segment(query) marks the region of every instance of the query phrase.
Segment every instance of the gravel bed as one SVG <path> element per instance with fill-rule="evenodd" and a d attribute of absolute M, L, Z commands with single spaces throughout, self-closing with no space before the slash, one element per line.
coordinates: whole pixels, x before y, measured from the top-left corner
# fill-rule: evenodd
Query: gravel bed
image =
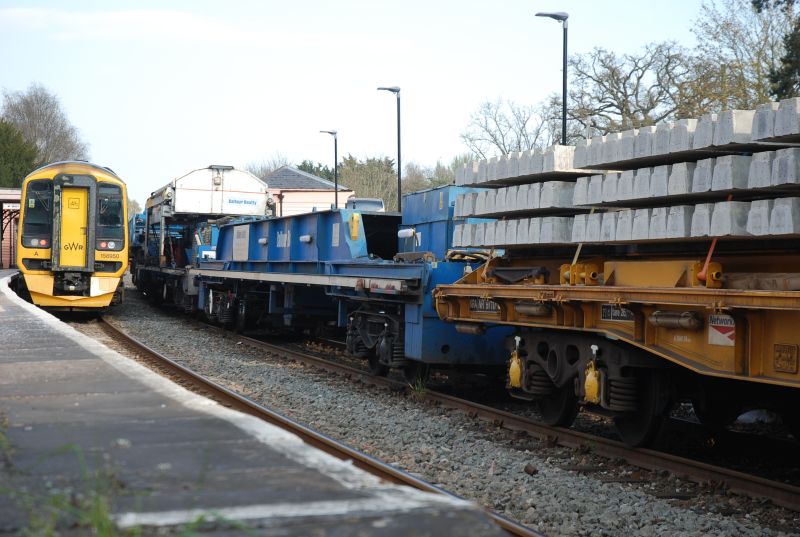
<path fill-rule="evenodd" d="M 800 535 L 800 514 L 706 486 L 700 486 L 667 475 L 648 472 L 585 452 L 551 445 L 467 416 L 462 412 L 424 403 L 411 396 L 367 385 L 274 356 L 196 326 L 176 315 L 150 307 L 134 289 L 127 289 L 125 304 L 110 309 L 106 317 L 155 349 L 210 378 L 322 432 L 463 497 L 471 499 L 548 535 L 726 536 Z M 88 322 L 77 328 L 96 333 Z"/>

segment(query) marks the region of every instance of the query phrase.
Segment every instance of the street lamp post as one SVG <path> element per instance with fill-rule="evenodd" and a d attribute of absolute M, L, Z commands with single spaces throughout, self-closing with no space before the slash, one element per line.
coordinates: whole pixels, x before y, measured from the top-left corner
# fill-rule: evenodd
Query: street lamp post
<path fill-rule="evenodd" d="M 562 128 L 561 145 L 567 145 L 567 130 L 566 126 L 567 116 L 567 33 L 568 25 L 567 20 L 569 15 L 565 12 L 538 12 L 535 16 L 543 17 L 547 17 L 561 22 L 563 29 L 563 77 L 562 100 Z"/>
<path fill-rule="evenodd" d="M 335 197 L 335 208 L 338 209 L 338 143 L 337 130 L 321 130 L 320 133 L 326 133 L 332 135 L 334 139 L 334 175 Z"/>
<path fill-rule="evenodd" d="M 391 92 L 396 95 L 397 109 L 397 198 L 397 202 L 398 212 L 401 212 L 402 208 L 402 203 L 401 199 L 402 195 L 401 180 L 401 145 L 400 100 L 400 88 L 396 86 L 390 87 L 379 87 L 378 90 Z"/>

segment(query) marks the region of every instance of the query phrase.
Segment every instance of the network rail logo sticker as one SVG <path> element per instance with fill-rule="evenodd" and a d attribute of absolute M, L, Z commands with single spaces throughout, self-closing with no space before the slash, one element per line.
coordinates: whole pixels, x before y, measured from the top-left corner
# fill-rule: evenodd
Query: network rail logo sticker
<path fill-rule="evenodd" d="M 709 315 L 708 343 L 712 345 L 731 346 L 735 346 L 735 321 L 730 315 Z"/>

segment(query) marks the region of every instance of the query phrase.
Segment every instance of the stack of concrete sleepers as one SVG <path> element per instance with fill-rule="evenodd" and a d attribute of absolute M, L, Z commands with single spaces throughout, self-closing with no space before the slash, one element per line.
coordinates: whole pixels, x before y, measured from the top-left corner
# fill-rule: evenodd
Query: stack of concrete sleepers
<path fill-rule="evenodd" d="M 756 110 L 735 110 L 582 140 L 571 152 L 570 170 L 581 171 L 567 180 L 555 180 L 545 172 L 518 177 L 523 183 L 484 192 L 463 202 L 464 216 L 489 217 L 498 219 L 462 229 L 462 246 L 533 246 L 542 244 L 677 241 L 713 237 L 784 237 L 800 233 L 800 148 L 790 145 L 800 138 L 800 99 L 790 99 L 777 103 L 769 103 Z M 516 159 L 519 173 L 519 155 L 465 167 L 474 169 L 487 185 L 499 185 L 496 173 L 508 173 L 510 161 Z M 637 166 L 637 160 L 647 157 L 647 166 Z M 607 171 L 624 162 L 621 171 Z M 480 175 L 481 165 L 487 169 L 487 176 Z"/>

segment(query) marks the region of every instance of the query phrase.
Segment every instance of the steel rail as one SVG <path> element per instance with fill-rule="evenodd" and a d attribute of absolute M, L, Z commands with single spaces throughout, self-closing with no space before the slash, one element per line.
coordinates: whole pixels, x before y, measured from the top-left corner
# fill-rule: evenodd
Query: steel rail
<path fill-rule="evenodd" d="M 255 417 L 294 433 L 310 445 L 340 459 L 352 461 L 355 466 L 386 481 L 409 486 L 424 491 L 459 498 L 455 495 L 346 445 L 273 410 L 269 409 L 246 397 L 205 378 L 156 351 L 127 333 L 112 322 L 102 318 L 104 326 L 117 338 L 132 346 L 148 360 L 189 384 L 198 391 L 206 393 L 221 404 Z M 522 537 L 544 537 L 541 533 L 519 524 L 490 510 L 485 509 L 486 514 L 497 524 L 510 535 Z M 255 339 L 241 337 L 251 344 L 263 343 Z M 275 351 L 286 355 L 290 352 L 275 346 Z M 298 360 L 302 353 L 297 353 Z"/>
<path fill-rule="evenodd" d="M 775 504 L 794 511 L 800 511 L 800 487 L 726 468 L 650 449 L 632 448 L 621 442 L 566 428 L 548 426 L 537 421 L 484 405 L 434 391 L 428 391 L 414 396 L 452 408 L 463 410 L 469 414 L 500 425 L 510 430 L 523 431 L 535 437 L 569 448 L 590 448 L 594 453 L 613 459 L 623 459 L 629 464 L 648 470 L 667 471 L 679 477 L 698 483 L 712 483 L 724 485 L 728 490 L 753 498 L 769 500 Z M 357 378 L 363 382 L 408 391 L 413 389 L 406 383 L 383 377 L 377 377 L 364 370 L 238 334 L 232 334 L 217 327 L 208 327 L 256 347 L 334 372 Z"/>

